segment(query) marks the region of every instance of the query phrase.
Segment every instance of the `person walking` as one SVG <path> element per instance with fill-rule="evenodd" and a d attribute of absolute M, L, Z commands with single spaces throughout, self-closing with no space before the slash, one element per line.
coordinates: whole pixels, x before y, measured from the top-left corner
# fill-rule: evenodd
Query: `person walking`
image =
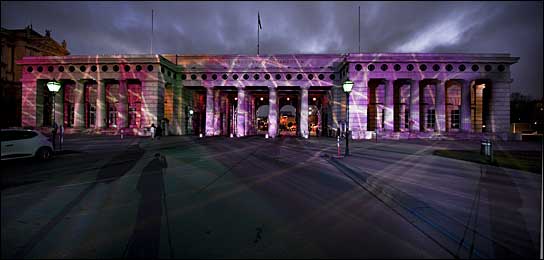
<path fill-rule="evenodd" d="M 163 128 L 162 129 L 161 124 L 158 124 L 158 125 L 156 129 L 156 137 L 159 141 L 161 136 L 162 136 Z"/>
<path fill-rule="evenodd" d="M 150 128 L 150 131 L 152 140 L 153 140 L 155 139 L 156 131 L 157 130 L 154 124 L 152 124 Z"/>

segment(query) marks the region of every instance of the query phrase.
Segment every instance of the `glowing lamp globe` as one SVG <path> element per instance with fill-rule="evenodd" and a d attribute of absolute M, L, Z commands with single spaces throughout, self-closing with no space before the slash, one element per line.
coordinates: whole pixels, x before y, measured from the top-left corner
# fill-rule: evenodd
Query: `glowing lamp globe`
<path fill-rule="evenodd" d="M 354 83 L 348 79 L 349 80 L 346 80 L 343 84 L 343 91 L 347 93 L 350 93 L 353 87 Z"/>
<path fill-rule="evenodd" d="M 61 87 L 61 84 L 59 82 L 51 81 L 47 83 L 48 90 L 51 92 L 55 93 L 59 91 Z"/>

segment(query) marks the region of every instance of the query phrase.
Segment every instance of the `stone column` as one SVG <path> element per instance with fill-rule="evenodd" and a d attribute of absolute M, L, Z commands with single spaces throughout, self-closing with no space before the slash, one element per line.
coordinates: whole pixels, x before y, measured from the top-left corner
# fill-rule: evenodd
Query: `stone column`
<path fill-rule="evenodd" d="M 117 121 L 118 128 L 120 129 L 128 127 L 128 93 L 127 84 L 126 80 L 120 80 L 119 83 L 119 93 L 117 107 L 117 112 L 118 116 Z"/>
<path fill-rule="evenodd" d="M 418 132 L 420 129 L 420 109 L 419 105 L 420 101 L 420 81 L 418 80 L 411 80 L 410 95 L 410 119 L 412 123 L 411 125 L 411 129 L 409 129 L 413 132 Z"/>
<path fill-rule="evenodd" d="M 446 130 L 446 122 L 445 118 L 446 114 L 446 101 L 445 103 L 446 80 L 442 80 L 438 82 L 437 82 L 435 86 L 436 86 L 435 108 L 436 118 L 436 131 L 441 132 L 445 132 Z"/>
<path fill-rule="evenodd" d="M 467 132 L 472 132 L 471 121 L 471 98 L 470 89 L 471 81 L 469 80 L 463 80 L 461 91 L 461 107 L 460 116 L 461 126 L 461 130 Z"/>
<path fill-rule="evenodd" d="M 394 118 L 393 114 L 394 110 L 394 79 L 387 79 L 386 81 L 385 94 L 384 101 L 385 99 L 385 119 L 384 126 L 386 131 L 393 131 L 394 129 Z"/>
<path fill-rule="evenodd" d="M 22 79 L 22 104 L 21 121 L 22 127 L 37 127 L 37 92 L 38 84 L 37 80 L 33 79 Z"/>
<path fill-rule="evenodd" d="M 237 98 L 237 109 L 236 130 L 236 136 L 239 137 L 245 136 L 245 120 L 247 112 L 246 107 L 246 95 L 245 90 L 243 86 L 238 86 L 237 89 L 238 89 Z"/>
<path fill-rule="evenodd" d="M 222 109 L 221 104 L 221 100 L 220 91 L 221 90 L 217 89 L 215 90 L 214 91 L 214 135 L 220 135 L 221 133 L 221 111 Z"/>
<path fill-rule="evenodd" d="M 182 135 L 182 132 L 185 128 L 184 123 L 185 125 L 185 119 L 183 111 L 183 102 L 182 104 L 183 97 L 181 80 L 179 80 L 176 78 L 173 85 L 173 113 L 172 117 L 171 128 L 174 135 Z"/>
<path fill-rule="evenodd" d="M 83 81 L 79 80 L 75 80 L 74 91 L 74 128 L 84 128 L 85 126 L 85 84 Z"/>
<path fill-rule="evenodd" d="M 351 94 L 350 92 L 349 109 L 349 127 L 352 131 L 351 136 L 352 139 L 364 139 L 366 135 L 367 125 L 368 119 L 367 121 L 368 103 L 369 103 L 368 96 L 368 80 L 364 80 L 362 81 L 354 81 L 354 85 Z"/>
<path fill-rule="evenodd" d="M 490 101 L 490 121 L 489 119 L 491 130 L 492 132 L 497 134 L 498 136 L 504 140 L 508 139 L 508 135 L 510 132 L 510 99 L 511 87 L 512 79 L 493 79 L 491 88 L 492 90 Z"/>
<path fill-rule="evenodd" d="M 105 128 L 106 124 L 106 82 L 107 81 L 103 80 L 97 82 L 97 90 L 96 111 L 96 128 Z"/>
<path fill-rule="evenodd" d="M 213 86 L 205 86 L 206 88 L 206 115 L 205 120 L 206 124 L 205 129 L 205 135 L 208 136 L 213 136 L 214 134 L 214 91 Z"/>
<path fill-rule="evenodd" d="M 278 114 L 277 93 L 276 88 L 273 86 L 269 86 L 269 103 L 268 124 L 268 131 L 269 137 L 274 138 L 275 138 L 277 134 L 278 122 Z"/>
<path fill-rule="evenodd" d="M 308 92 L 309 86 L 301 86 L 301 101 L 300 122 L 300 132 L 302 137 L 307 138 L 308 138 L 309 134 L 308 129 Z"/>
<path fill-rule="evenodd" d="M 152 123 L 157 127 L 161 118 L 162 120 L 164 113 L 164 82 L 157 80 L 146 80 L 142 82 L 142 87 L 141 122 L 140 127 L 145 128 L 150 127 Z"/>

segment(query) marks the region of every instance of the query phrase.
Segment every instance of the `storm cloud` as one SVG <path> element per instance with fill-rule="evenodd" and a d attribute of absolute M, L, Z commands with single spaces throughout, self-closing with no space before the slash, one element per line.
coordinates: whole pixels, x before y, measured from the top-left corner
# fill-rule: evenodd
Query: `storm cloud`
<path fill-rule="evenodd" d="M 257 54 L 257 12 L 260 12 L 263 29 L 260 33 L 260 54 L 315 53 L 339 53 L 358 52 L 358 6 L 361 6 L 361 52 L 412 52 L 509 53 L 520 58 L 520 62 L 512 67 L 512 92 L 520 92 L 535 98 L 542 98 L 543 81 L 542 30 L 543 2 L 537 2 L 257 2 L 45 2 L 2 2 L 2 27 L 9 29 L 23 28 L 31 23 L 34 29 L 44 35 L 45 29 L 52 29 L 52 37 L 59 41 L 66 40 L 72 55 L 95 54 L 150 54 L 151 36 L 151 10 L 154 9 L 153 53 L 199 54 Z"/>

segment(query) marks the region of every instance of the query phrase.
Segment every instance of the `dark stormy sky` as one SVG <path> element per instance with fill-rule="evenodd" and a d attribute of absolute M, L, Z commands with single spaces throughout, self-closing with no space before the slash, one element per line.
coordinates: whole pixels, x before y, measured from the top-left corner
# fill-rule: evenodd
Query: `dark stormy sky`
<path fill-rule="evenodd" d="M 513 92 L 517 91 L 535 98 L 541 98 L 543 93 L 543 2 L 537 2 L 99 2 L 2 2 L 1 26 L 9 29 L 22 28 L 31 23 L 36 31 L 44 34 L 45 29 L 51 29 L 53 38 L 59 41 L 65 39 L 72 54 L 141 54 L 150 52 L 151 18 L 151 8 L 155 11 L 154 28 L 154 53 L 198 54 L 256 54 L 257 10 L 261 13 L 262 30 L 260 36 L 262 54 L 311 53 L 335 53 L 358 52 L 358 14 L 357 7 L 361 5 L 361 52 L 426 52 L 509 53 L 522 59 L 512 67 Z"/>

